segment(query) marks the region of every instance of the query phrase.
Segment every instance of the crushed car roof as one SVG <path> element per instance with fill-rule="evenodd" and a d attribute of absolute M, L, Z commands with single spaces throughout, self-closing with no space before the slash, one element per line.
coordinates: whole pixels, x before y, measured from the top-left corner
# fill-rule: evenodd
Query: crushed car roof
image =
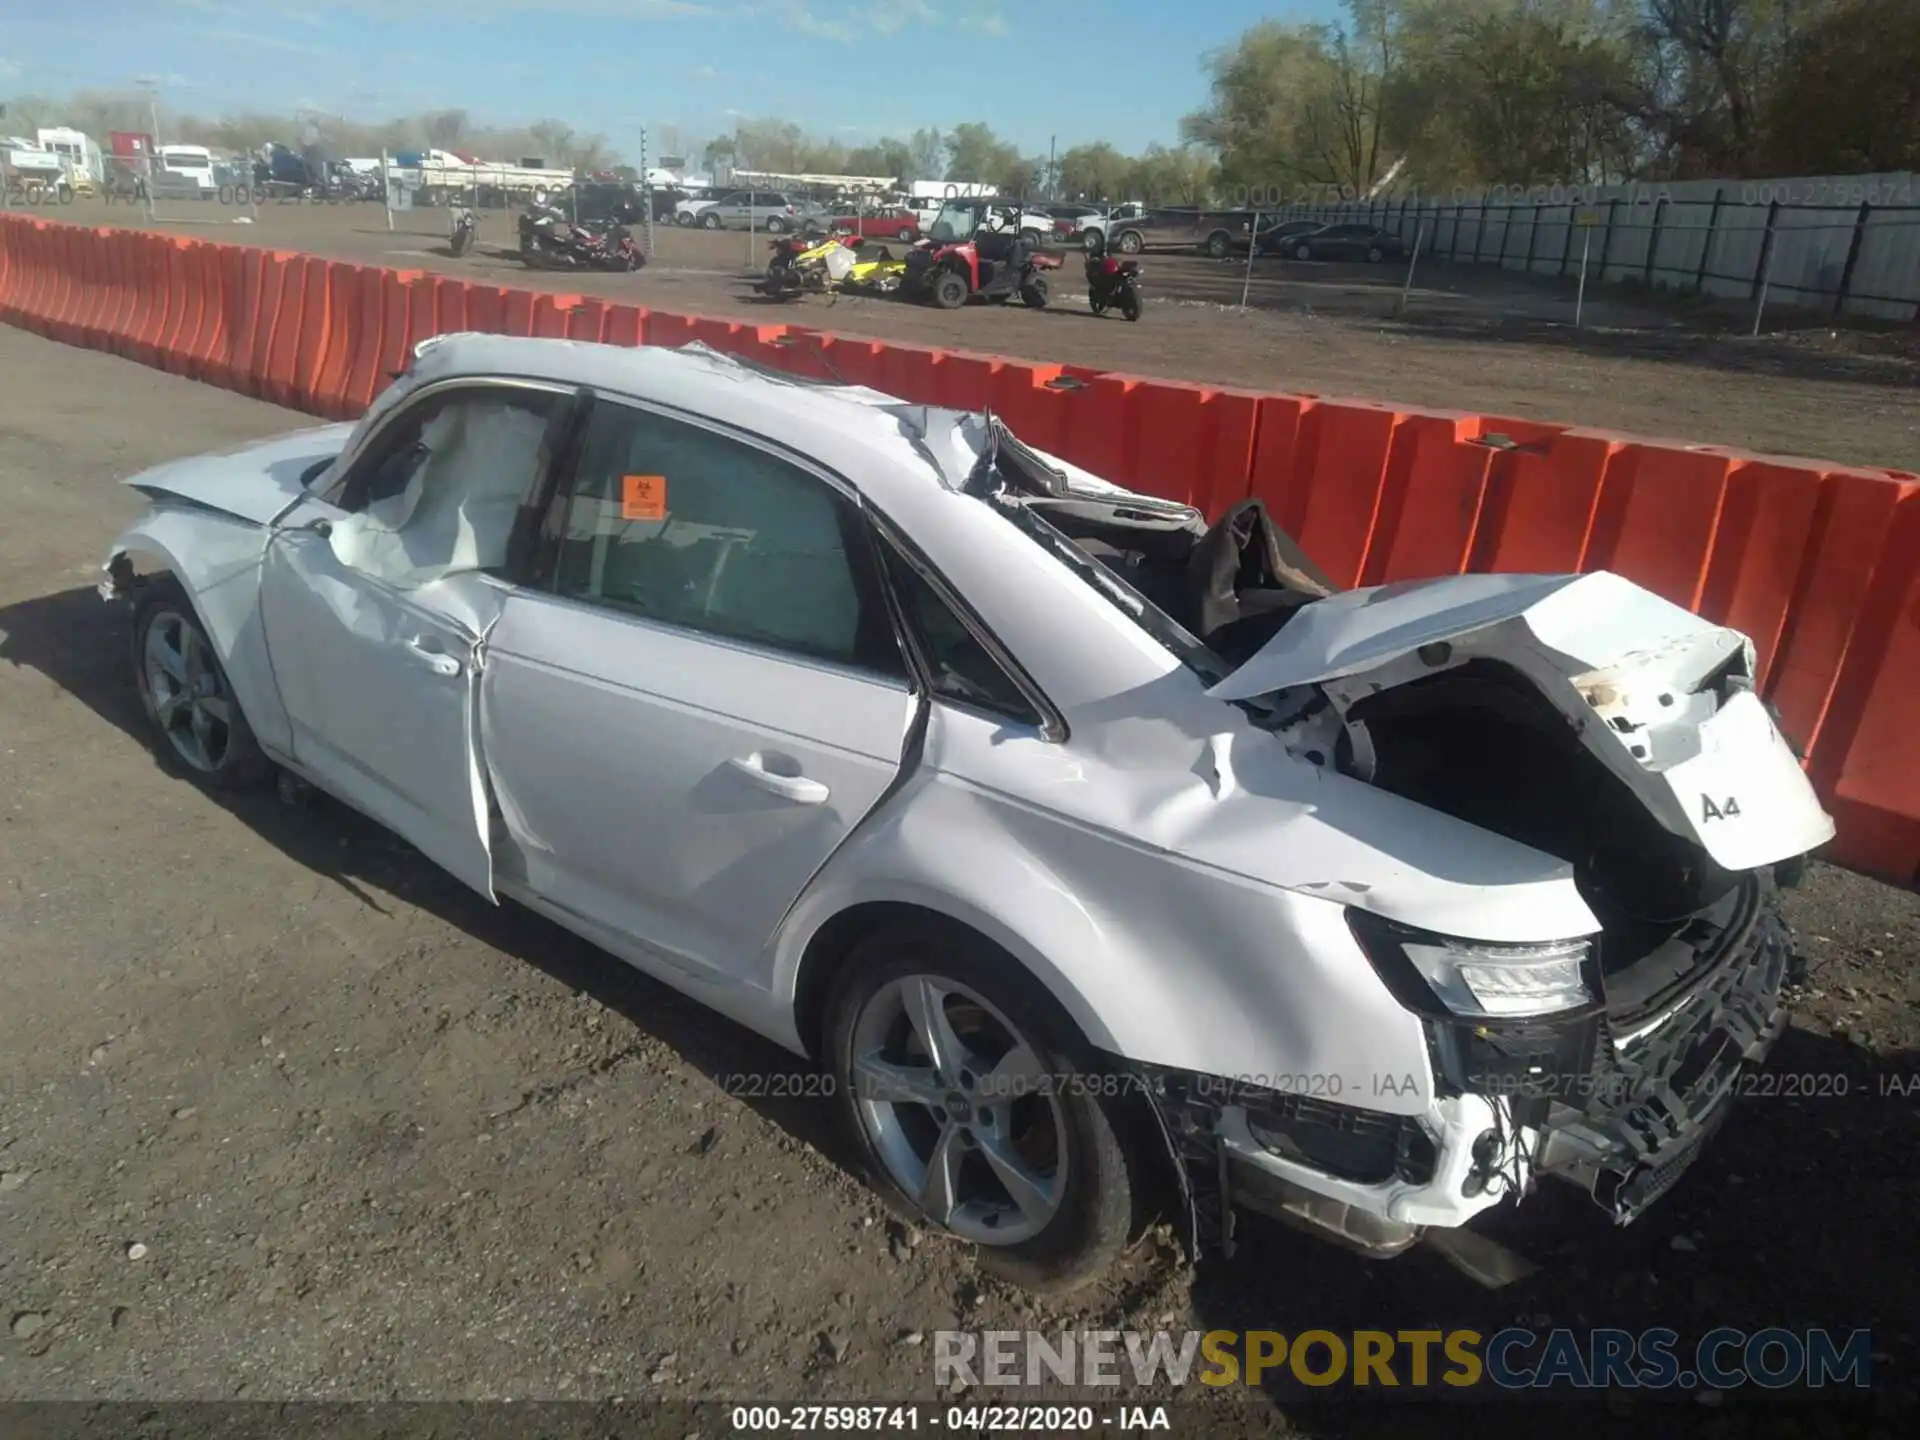
<path fill-rule="evenodd" d="M 414 384 L 472 377 L 505 376 L 583 386 L 614 396 L 626 396 L 717 421 L 760 436 L 833 469 L 883 505 L 892 486 L 921 486 L 931 477 L 956 490 L 963 484 L 975 450 L 958 438 L 973 416 L 970 412 L 913 404 L 864 386 L 790 376 L 697 343 L 678 348 L 608 345 L 589 342 L 457 332 L 428 338 L 416 346 L 408 374 Z"/>

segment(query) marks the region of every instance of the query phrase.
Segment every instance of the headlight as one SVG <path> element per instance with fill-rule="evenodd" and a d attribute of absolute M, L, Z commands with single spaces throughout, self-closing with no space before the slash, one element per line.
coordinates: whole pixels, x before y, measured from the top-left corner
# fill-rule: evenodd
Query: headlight
<path fill-rule="evenodd" d="M 1594 1005 L 1597 998 L 1597 964 L 1592 936 L 1521 945 L 1495 944 L 1422 931 L 1351 907 L 1347 913 L 1350 930 L 1398 1001 L 1419 1013 L 1461 1018 L 1512 1019 L 1556 1015 Z"/>
<path fill-rule="evenodd" d="M 1403 952 L 1451 1011 L 1457 1014 L 1496 1017 L 1533 1016 L 1580 1008 L 1593 1000 L 1584 972 L 1592 948 L 1586 939 L 1525 946 L 1497 946 L 1450 940 L 1428 943 L 1403 943 Z"/>

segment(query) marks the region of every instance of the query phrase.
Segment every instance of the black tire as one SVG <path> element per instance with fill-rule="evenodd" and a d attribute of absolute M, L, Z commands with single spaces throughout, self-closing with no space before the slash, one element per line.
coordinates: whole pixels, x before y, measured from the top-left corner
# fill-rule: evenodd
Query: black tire
<path fill-rule="evenodd" d="M 1140 253 L 1144 247 L 1144 240 L 1139 231 L 1129 229 L 1122 231 L 1116 242 L 1116 247 L 1121 254 L 1132 255 Z"/>
<path fill-rule="evenodd" d="M 1038 248 L 1042 245 L 1044 238 L 1040 231 L 1029 228 L 1024 228 L 1019 231 L 1019 237 L 1022 242 L 1031 248 Z"/>
<path fill-rule="evenodd" d="M 702 228 L 713 231 L 723 229 L 723 222 L 720 216 L 709 210 L 701 215 L 698 222 Z"/>
<path fill-rule="evenodd" d="M 1089 252 L 1104 248 L 1105 240 L 1104 232 L 1096 229 L 1089 229 L 1083 232 L 1080 242 L 1082 249 Z"/>
<path fill-rule="evenodd" d="M 785 222 L 778 217 L 768 217 L 763 226 L 764 232 L 770 235 L 778 235 L 783 233 L 786 228 Z"/>
<path fill-rule="evenodd" d="M 973 1241 L 977 1261 L 990 1273 L 1036 1293 L 1060 1294 L 1098 1280 L 1126 1248 L 1148 1194 L 1145 1171 L 1123 1138 L 1133 1131 L 1113 1091 L 1127 1094 L 1127 1086 L 1101 1084 L 1088 1046 L 1050 994 L 1008 955 L 971 933 L 935 925 L 908 925 L 869 936 L 846 957 L 828 994 L 821 1050 L 833 1079 L 834 1109 L 849 1146 L 876 1192 L 902 1217 L 939 1228 L 939 1223 L 895 1179 L 863 1114 L 863 1088 L 854 1072 L 856 1034 L 870 1005 L 907 977 L 924 976 L 960 985 L 998 1012 L 994 1021 L 1016 1017 L 1014 1037 L 1033 1049 L 1040 1075 L 1049 1078 L 1058 1110 L 1042 1112 L 1056 1160 L 1064 1159 L 1065 1175 L 1053 1216 L 1037 1234 L 1007 1245 Z M 965 995 L 955 995 L 956 1010 L 941 1009 L 958 1030 L 967 1011 L 986 1019 Z M 1020 1104 L 1047 1107 L 1047 1097 L 1036 1095 Z M 1056 1131 L 1054 1113 L 1065 1123 Z"/>
<path fill-rule="evenodd" d="M 131 652 L 135 683 L 152 730 L 152 749 L 164 769 L 214 790 L 233 791 L 259 787 L 271 777 L 273 768 L 256 741 L 207 632 L 183 587 L 171 575 L 152 579 L 135 608 Z M 195 763 L 171 737 L 161 713 L 163 698 L 156 693 L 148 658 L 149 637 L 163 626 L 181 635 L 183 627 L 190 628 L 202 652 L 203 672 L 214 679 L 217 696 L 226 702 L 228 718 L 223 724 L 224 742 L 210 764 Z"/>
<path fill-rule="evenodd" d="M 1142 310 L 1142 303 L 1137 293 L 1130 289 L 1124 293 L 1121 303 L 1122 314 L 1128 322 L 1136 322 L 1141 318 Z"/>
<path fill-rule="evenodd" d="M 1384 258 L 1384 251 L 1378 246 L 1371 246 L 1366 253 L 1366 259 L 1371 263 L 1380 263 Z"/>
<path fill-rule="evenodd" d="M 1309 261 L 1314 257 L 1311 248 L 1306 245 L 1299 245 L 1294 252 L 1296 260 L 1303 261 Z"/>
<path fill-rule="evenodd" d="M 935 307 L 949 310 L 962 307 L 969 296 L 969 287 L 965 278 L 953 269 L 945 269 L 933 278 L 928 293 Z"/>
<path fill-rule="evenodd" d="M 896 237 L 900 242 L 911 244 L 917 239 L 918 231 L 911 228 L 903 227 L 896 233 Z"/>
<path fill-rule="evenodd" d="M 1095 317 L 1103 316 L 1108 306 L 1105 301 L 1090 295 L 1088 303 L 1091 312 Z"/>
<path fill-rule="evenodd" d="M 1020 291 L 1021 301 L 1030 309 L 1045 309 L 1049 298 L 1049 287 L 1045 276 L 1035 275 L 1026 280 Z"/>
<path fill-rule="evenodd" d="M 1210 258 L 1223 259 L 1227 256 L 1232 241 L 1226 231 L 1216 231 L 1209 235 L 1205 243 L 1205 252 Z"/>

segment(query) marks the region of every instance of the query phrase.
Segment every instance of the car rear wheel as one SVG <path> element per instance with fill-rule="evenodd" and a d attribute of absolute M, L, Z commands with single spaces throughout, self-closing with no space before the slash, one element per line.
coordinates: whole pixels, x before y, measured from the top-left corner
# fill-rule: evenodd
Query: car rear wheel
<path fill-rule="evenodd" d="M 133 651 L 137 688 L 153 727 L 156 752 L 163 763 L 215 789 L 239 789 L 262 783 L 272 768 L 256 742 L 213 645 L 181 586 L 169 577 L 155 582 L 135 613 Z"/>
<path fill-rule="evenodd" d="M 896 239 L 904 243 L 912 243 L 917 237 L 917 232 L 911 227 L 902 227 L 896 233 Z"/>
<path fill-rule="evenodd" d="M 1306 245 L 1299 245 L 1295 251 L 1295 259 L 1302 261 L 1308 261 L 1312 259 L 1312 251 L 1310 247 Z"/>
<path fill-rule="evenodd" d="M 1131 255 L 1139 253 L 1143 248 L 1144 243 L 1143 238 L 1137 231 L 1128 230 L 1122 232 L 1118 238 L 1116 248 L 1123 254 Z"/>
<path fill-rule="evenodd" d="M 905 927 L 869 938 L 850 954 L 828 1001 L 826 1045 L 840 1120 L 877 1189 L 897 1211 L 975 1245 L 982 1267 L 1030 1289 L 1057 1293 L 1096 1279 L 1122 1253 L 1133 1226 L 1141 1172 L 1130 1162 L 1111 1086 L 1077 1059 L 1085 1047 L 1033 978 L 985 941 L 933 927 Z"/>
<path fill-rule="evenodd" d="M 1229 237 L 1224 231 L 1216 231 L 1209 236 L 1205 244 L 1205 252 L 1210 258 L 1222 259 L 1227 256 L 1230 242 Z"/>
<path fill-rule="evenodd" d="M 1381 247 L 1377 246 L 1369 247 L 1366 253 L 1367 260 L 1371 263 L 1380 263 L 1384 257 L 1384 252 Z"/>

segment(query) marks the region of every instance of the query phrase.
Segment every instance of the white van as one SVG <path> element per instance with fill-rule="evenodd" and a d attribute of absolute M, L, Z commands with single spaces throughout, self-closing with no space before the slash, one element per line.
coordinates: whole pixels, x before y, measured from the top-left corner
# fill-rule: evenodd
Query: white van
<path fill-rule="evenodd" d="M 153 178 L 153 193 L 158 197 L 212 199 L 217 190 L 211 153 L 206 147 L 189 145 L 166 145 L 157 148 L 158 165 Z"/>

